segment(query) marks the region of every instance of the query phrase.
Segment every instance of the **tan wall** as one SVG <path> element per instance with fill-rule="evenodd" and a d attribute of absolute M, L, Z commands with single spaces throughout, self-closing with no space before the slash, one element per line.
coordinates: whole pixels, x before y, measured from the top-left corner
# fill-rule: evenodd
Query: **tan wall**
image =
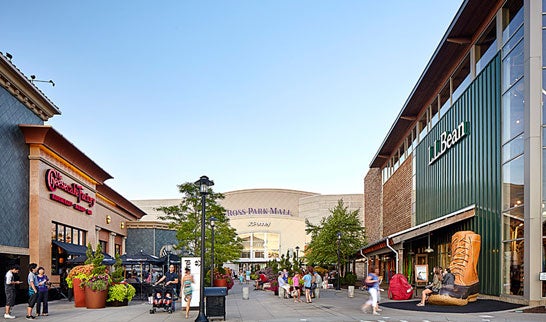
<path fill-rule="evenodd" d="M 350 211 L 363 208 L 363 194 L 343 195 L 320 195 L 315 193 L 284 189 L 248 189 L 224 193 L 226 198 L 218 202 L 228 211 L 231 226 L 240 234 L 259 232 L 268 232 L 280 234 L 280 254 L 284 254 L 288 251 L 294 251 L 296 246 L 300 246 L 300 257 L 306 244 L 310 241 L 310 237 L 305 234 L 305 218 L 317 224 L 323 217 L 330 215 L 329 210 L 335 207 L 339 199 L 343 199 Z M 133 200 L 132 202 L 147 213 L 140 221 L 159 221 L 158 212 L 152 209 L 163 206 L 176 205 L 180 203 L 180 199 L 166 199 L 162 200 Z M 284 213 L 255 214 L 248 209 L 281 209 Z"/>
<path fill-rule="evenodd" d="M 51 254 L 52 226 L 54 222 L 73 227 L 86 231 L 86 240 L 95 247 L 98 242 L 95 228 L 101 228 L 100 234 L 104 234 L 107 241 L 113 231 L 120 239 L 127 235 L 126 228 L 121 229 L 121 222 L 128 221 L 129 216 L 125 215 L 111 203 L 102 199 L 96 195 L 94 182 L 88 177 L 74 170 L 74 168 L 59 159 L 45 152 L 37 146 L 31 146 L 30 157 L 30 197 L 29 218 L 30 222 L 29 237 L 29 244 L 30 262 L 35 262 L 44 267 L 54 282 L 58 282 L 58 275 L 51 275 Z M 83 191 L 95 199 L 95 204 L 91 207 L 84 201 L 77 202 L 77 197 L 57 188 L 53 193 L 47 189 L 45 177 L 47 169 L 55 169 L 62 173 L 62 181 L 68 184 L 74 183 L 83 186 Z M 52 193 L 93 211 L 90 215 L 79 211 L 51 199 L 50 194 Z M 107 214 L 112 218 L 110 224 L 105 223 Z M 106 253 L 113 254 L 107 248 Z"/>
<path fill-rule="evenodd" d="M 386 236 L 411 227 L 411 208 L 412 202 L 411 198 L 412 194 L 412 162 L 413 158 L 409 157 L 385 183 L 383 189 L 383 235 Z"/>
<path fill-rule="evenodd" d="M 382 183 L 381 170 L 377 168 L 370 168 L 364 179 L 364 222 L 366 229 L 366 234 L 368 243 L 372 243 L 377 240 L 381 239 L 383 236 L 382 231 L 383 231 L 382 208 Z"/>

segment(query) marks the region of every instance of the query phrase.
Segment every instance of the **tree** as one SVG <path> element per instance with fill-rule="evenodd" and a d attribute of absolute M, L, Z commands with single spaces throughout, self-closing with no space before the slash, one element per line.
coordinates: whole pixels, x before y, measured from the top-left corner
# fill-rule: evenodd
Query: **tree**
<path fill-rule="evenodd" d="M 169 227 L 177 230 L 176 236 L 179 244 L 174 248 L 179 249 L 183 248 L 194 254 L 200 254 L 201 244 L 201 216 L 202 208 L 201 197 L 198 186 L 193 183 L 188 182 L 178 185 L 179 190 L 183 195 L 183 199 L 179 205 L 156 208 L 166 214 L 160 218 L 169 222 Z M 210 218 L 215 217 L 215 239 L 214 250 L 215 266 L 219 266 L 226 262 L 239 259 L 243 248 L 242 241 L 238 236 L 235 229 L 230 226 L 229 221 L 227 217 L 225 208 L 218 204 L 218 200 L 224 199 L 224 195 L 220 193 L 215 193 L 210 187 L 206 196 L 205 219 L 206 234 L 205 241 L 205 267 L 210 269 L 211 253 L 211 235 Z"/>
<path fill-rule="evenodd" d="M 365 229 L 362 225 L 359 215 L 359 209 L 351 212 L 345 206 L 341 198 L 335 208 L 330 210 L 331 215 L 322 219 L 319 225 L 313 225 L 306 218 L 306 233 L 311 235 L 311 241 L 305 250 L 305 258 L 308 265 L 320 265 L 337 264 L 337 257 L 338 233 L 342 233 L 339 247 L 340 251 L 340 263 L 342 268 L 352 254 L 354 254 L 366 244 Z"/>

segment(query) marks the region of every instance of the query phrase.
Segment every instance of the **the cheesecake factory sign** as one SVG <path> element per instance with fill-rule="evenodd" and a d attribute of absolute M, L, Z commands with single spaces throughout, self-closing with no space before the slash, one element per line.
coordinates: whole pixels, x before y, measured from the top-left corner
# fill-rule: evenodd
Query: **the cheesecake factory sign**
<path fill-rule="evenodd" d="M 266 215 L 272 215 L 291 216 L 292 212 L 288 209 L 278 208 L 274 207 L 258 208 L 247 208 L 230 210 L 226 210 L 226 215 L 230 217 L 238 216 L 255 215 L 261 216 Z"/>
<path fill-rule="evenodd" d="M 95 203 L 95 199 L 86 192 L 84 191 L 82 186 L 75 183 L 67 183 L 63 180 L 63 176 L 59 171 L 52 169 L 48 169 L 45 174 L 46 187 L 50 192 L 50 199 L 72 208 L 80 212 L 82 212 L 88 215 L 92 215 L 92 208 Z M 76 198 L 75 202 L 67 199 L 57 194 L 57 190 L 60 190 Z"/>
<path fill-rule="evenodd" d="M 439 139 L 435 140 L 432 146 L 429 146 L 429 165 L 433 164 L 437 160 L 446 152 L 452 147 L 459 142 L 465 137 L 470 134 L 470 123 L 463 121 L 454 129 L 450 132 L 444 132 L 441 134 Z"/>

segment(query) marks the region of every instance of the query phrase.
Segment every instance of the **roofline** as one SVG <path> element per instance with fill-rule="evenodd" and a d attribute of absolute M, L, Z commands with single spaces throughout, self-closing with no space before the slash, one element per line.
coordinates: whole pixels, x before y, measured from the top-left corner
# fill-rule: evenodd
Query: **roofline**
<path fill-rule="evenodd" d="M 441 50 L 450 43 L 448 40 L 455 27 L 463 26 L 471 19 L 475 19 L 475 13 L 466 13 L 464 12 L 470 4 L 474 5 L 479 4 L 482 0 L 465 0 L 460 7 L 435 50 L 421 75 L 410 93 L 403 106 L 390 128 L 382 143 L 369 164 L 369 168 L 378 168 L 385 164 L 377 159 L 386 159 L 381 153 L 387 143 L 392 140 L 391 136 L 395 130 L 399 125 L 399 121 L 401 120 L 404 113 L 408 112 L 409 106 L 414 98 L 418 95 L 419 87 L 426 82 L 428 77 L 435 73 L 431 72 L 433 65 L 439 60 L 438 56 Z M 502 0 L 498 0 L 490 3 L 492 8 L 496 8 L 502 5 L 505 2 Z M 463 52 L 467 51 L 470 45 L 465 46 L 461 46 L 459 51 Z M 482 25 L 480 24 L 473 32 L 479 31 Z M 485 13 L 479 12 L 484 14 L 484 22 L 489 12 Z"/>
<path fill-rule="evenodd" d="M 55 115 L 60 115 L 61 113 L 60 109 L 34 84 L 0 51 L 0 86 L 4 88 L 16 98 L 30 110 L 44 121 L 46 121 Z"/>

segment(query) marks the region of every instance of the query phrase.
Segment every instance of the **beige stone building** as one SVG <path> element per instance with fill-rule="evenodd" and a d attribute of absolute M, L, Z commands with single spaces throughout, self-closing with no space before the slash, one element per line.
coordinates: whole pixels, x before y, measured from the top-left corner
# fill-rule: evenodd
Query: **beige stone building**
<path fill-rule="evenodd" d="M 263 265 L 271 259 L 276 259 L 283 255 L 303 257 L 305 246 L 311 241 L 305 232 L 305 218 L 316 225 L 321 219 L 330 215 L 330 210 L 336 206 L 339 199 L 343 199 L 350 211 L 359 209 L 363 219 L 363 194 L 333 195 L 323 195 L 316 193 L 284 189 L 246 189 L 224 193 L 225 199 L 220 202 L 225 209 L 231 225 L 242 239 L 244 248 L 238 263 L 241 268 L 248 264 L 255 265 Z M 180 203 L 180 199 L 166 199 L 162 200 L 132 200 L 134 204 L 147 213 L 141 220 L 146 221 L 160 221 L 159 217 L 161 213 L 154 209 L 163 206 L 168 206 Z"/>

